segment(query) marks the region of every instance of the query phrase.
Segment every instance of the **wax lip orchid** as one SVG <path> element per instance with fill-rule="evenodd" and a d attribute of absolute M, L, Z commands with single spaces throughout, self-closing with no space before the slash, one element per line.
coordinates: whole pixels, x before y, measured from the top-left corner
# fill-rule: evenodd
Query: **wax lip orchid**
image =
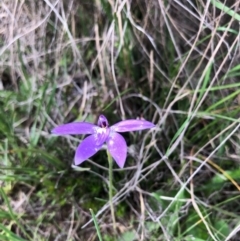
<path fill-rule="evenodd" d="M 80 164 L 92 156 L 98 151 L 99 151 L 106 141 L 107 147 L 109 152 L 120 168 L 123 168 L 126 160 L 127 151 L 127 147 L 125 139 L 117 132 L 124 132 L 135 131 L 153 128 L 155 125 L 149 121 L 134 119 L 127 120 L 121 121 L 109 127 L 108 120 L 104 115 L 100 115 L 98 121 L 97 125 L 92 124 L 87 122 L 75 122 L 61 125 L 53 129 L 51 133 L 59 135 L 80 134 L 91 134 L 85 138 L 77 148 L 74 160 L 76 166 Z"/>

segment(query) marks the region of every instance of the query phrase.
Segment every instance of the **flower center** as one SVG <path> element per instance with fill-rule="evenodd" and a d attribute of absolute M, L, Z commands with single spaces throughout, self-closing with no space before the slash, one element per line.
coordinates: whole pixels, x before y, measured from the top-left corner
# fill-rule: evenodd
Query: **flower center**
<path fill-rule="evenodd" d="M 103 134 L 104 132 L 104 135 L 107 131 L 107 128 L 106 128 L 101 127 L 97 129 L 97 133 L 99 134 Z"/>

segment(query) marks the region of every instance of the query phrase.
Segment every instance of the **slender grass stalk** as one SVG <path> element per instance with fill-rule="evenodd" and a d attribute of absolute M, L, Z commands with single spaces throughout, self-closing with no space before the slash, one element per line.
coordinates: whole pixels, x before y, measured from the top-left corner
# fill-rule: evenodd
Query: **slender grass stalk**
<path fill-rule="evenodd" d="M 99 227 L 99 226 L 96 219 L 95 215 L 92 209 L 90 209 L 90 210 L 94 223 L 97 233 L 99 240 L 99 241 L 103 241 Z"/>
<path fill-rule="evenodd" d="M 110 205 L 111 213 L 113 224 L 114 233 L 116 233 L 116 223 L 114 210 L 113 199 L 112 201 L 113 193 L 113 160 L 111 155 L 107 149 L 107 153 L 109 165 L 109 201 Z"/>

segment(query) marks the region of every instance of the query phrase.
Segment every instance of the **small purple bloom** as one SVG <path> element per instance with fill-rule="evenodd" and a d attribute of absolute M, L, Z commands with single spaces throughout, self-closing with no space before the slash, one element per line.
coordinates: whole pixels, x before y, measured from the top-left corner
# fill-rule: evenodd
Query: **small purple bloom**
<path fill-rule="evenodd" d="M 75 165 L 79 165 L 87 159 L 94 155 L 98 151 L 99 151 L 105 142 L 107 143 L 107 147 L 110 153 L 120 168 L 123 168 L 126 160 L 127 150 L 127 146 L 124 138 L 116 132 L 124 132 L 142 130 L 151 128 L 156 126 L 153 123 L 143 120 L 132 119 L 123 121 L 121 121 L 110 127 L 109 126 L 108 121 L 104 115 L 100 115 L 98 121 L 97 125 L 92 124 L 87 122 L 75 122 L 61 125 L 53 129 L 51 133 L 60 135 L 77 134 L 90 134 L 90 136 L 86 137 L 77 148 L 74 159 Z"/>

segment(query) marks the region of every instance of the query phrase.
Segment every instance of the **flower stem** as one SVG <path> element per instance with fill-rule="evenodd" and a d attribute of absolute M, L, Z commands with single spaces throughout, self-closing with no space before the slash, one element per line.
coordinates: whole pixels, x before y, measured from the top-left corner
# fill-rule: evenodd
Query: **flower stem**
<path fill-rule="evenodd" d="M 112 201 L 113 193 L 113 160 L 111 155 L 107 149 L 107 153 L 109 165 L 109 200 L 111 213 L 113 224 L 114 233 L 116 234 L 116 223 L 114 210 L 113 199 Z"/>

